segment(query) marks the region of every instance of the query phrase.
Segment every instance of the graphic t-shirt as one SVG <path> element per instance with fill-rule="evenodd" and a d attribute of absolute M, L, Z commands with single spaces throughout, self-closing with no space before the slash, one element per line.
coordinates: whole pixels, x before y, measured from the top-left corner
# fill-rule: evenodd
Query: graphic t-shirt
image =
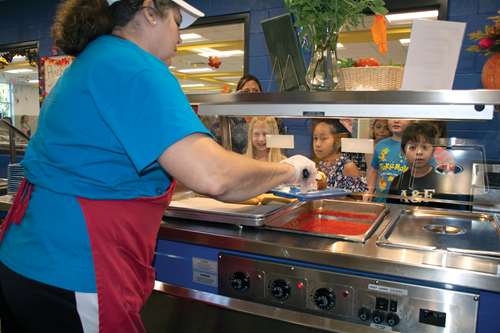
<path fill-rule="evenodd" d="M 407 205 L 415 205 L 429 207 L 433 207 L 455 209 L 460 209 L 459 205 L 447 203 L 428 202 L 411 199 L 417 197 L 422 198 L 437 199 L 458 200 L 458 196 L 450 194 L 449 193 L 453 192 L 453 176 L 448 176 L 437 173 L 434 168 L 425 176 L 418 178 L 412 177 L 410 170 L 395 178 L 392 183 L 388 194 L 409 197 L 408 199 L 397 199 L 387 198 L 387 203 L 399 203 Z"/>
<path fill-rule="evenodd" d="M 376 145 L 371 164 L 373 168 L 378 170 L 378 177 L 376 187 L 376 194 L 388 194 L 391 184 L 395 177 L 396 177 L 409 169 L 408 163 L 401 150 L 401 141 L 394 140 L 390 137 L 381 141 Z M 386 202 L 384 198 L 377 198 L 373 201 L 380 202 Z"/>

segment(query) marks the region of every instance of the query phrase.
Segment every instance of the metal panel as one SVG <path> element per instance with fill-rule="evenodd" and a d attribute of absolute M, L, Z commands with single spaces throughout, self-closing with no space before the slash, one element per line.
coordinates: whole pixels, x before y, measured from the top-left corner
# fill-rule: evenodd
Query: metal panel
<path fill-rule="evenodd" d="M 468 120 L 488 120 L 493 118 L 494 104 L 500 104 L 500 90 L 443 90 L 441 91 L 371 91 L 337 92 L 295 93 L 264 93 L 242 94 L 188 95 L 189 103 L 199 105 L 198 111 L 200 115 L 227 115 L 270 116 L 313 117 L 391 118 Z"/>
<path fill-rule="evenodd" d="M 219 294 L 233 298 L 240 298 L 285 309 L 300 311 L 322 317 L 337 319 L 369 327 L 375 327 L 400 332 L 453 332 L 462 333 L 475 331 L 477 318 L 479 294 L 435 288 L 388 280 L 377 280 L 352 274 L 345 274 L 240 257 L 220 253 L 219 258 Z M 442 314 L 444 327 L 436 326 L 425 322 L 420 313 L 421 309 L 434 313 L 438 312 Z M 244 271 L 250 283 L 244 291 L 236 288 L 231 282 L 233 276 Z M 360 310 L 369 310 L 372 314 L 370 319 L 362 320 L 358 314 Z M 272 289 L 276 282 L 286 285 L 282 282 L 287 282 L 286 296 L 282 289 Z M 389 300 L 397 301 L 397 307 L 391 311 Z M 379 299 L 385 302 L 385 308 L 378 303 Z M 323 322 L 322 318 L 316 318 L 317 323 Z M 375 315 L 377 309 L 381 317 Z M 275 313 L 273 308 L 269 314 Z M 272 295 L 279 295 L 278 299 Z"/>

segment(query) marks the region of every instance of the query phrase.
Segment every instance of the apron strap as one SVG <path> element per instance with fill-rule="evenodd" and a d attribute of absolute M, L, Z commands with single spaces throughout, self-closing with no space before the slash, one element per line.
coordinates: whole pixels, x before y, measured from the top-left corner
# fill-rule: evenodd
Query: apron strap
<path fill-rule="evenodd" d="M 34 189 L 34 185 L 28 182 L 26 178 L 24 178 L 17 192 L 12 206 L 8 213 L 8 215 L 0 226 L 1 229 L 0 234 L 0 244 L 2 240 L 4 235 L 10 227 L 12 223 L 19 225 L 23 218 L 27 208 L 32 193 Z"/>

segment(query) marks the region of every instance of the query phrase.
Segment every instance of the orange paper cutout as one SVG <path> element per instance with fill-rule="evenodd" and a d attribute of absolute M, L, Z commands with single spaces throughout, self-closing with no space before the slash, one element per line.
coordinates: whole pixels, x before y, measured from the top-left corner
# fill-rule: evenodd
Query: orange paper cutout
<path fill-rule="evenodd" d="M 386 53 L 388 49 L 387 48 L 387 43 L 386 24 L 387 24 L 383 15 L 375 15 L 375 20 L 371 28 L 371 32 L 373 40 L 379 47 L 379 52 L 382 54 Z"/>

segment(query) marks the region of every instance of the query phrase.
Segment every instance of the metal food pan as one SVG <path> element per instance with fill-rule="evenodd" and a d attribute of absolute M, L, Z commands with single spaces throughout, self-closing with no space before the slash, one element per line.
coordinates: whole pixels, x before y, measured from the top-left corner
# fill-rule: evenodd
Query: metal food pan
<path fill-rule="evenodd" d="M 172 201 L 164 214 L 165 217 L 173 217 L 231 224 L 253 226 L 262 226 L 266 220 L 280 215 L 288 210 L 294 203 L 273 205 L 254 205 L 227 203 L 221 202 L 211 198 L 194 197 L 188 199 Z"/>
<path fill-rule="evenodd" d="M 332 238 L 357 242 L 365 242 L 370 236 L 380 223 L 389 210 L 389 206 L 381 203 L 357 202 L 342 200 L 315 200 L 317 201 L 302 202 L 294 203 L 287 211 L 280 215 L 267 220 L 265 223 L 266 228 L 289 232 Z M 319 213 L 312 215 L 326 220 L 333 219 L 338 221 L 371 224 L 369 228 L 365 233 L 358 235 L 346 235 L 318 232 L 302 230 L 297 229 L 305 224 L 309 220 L 300 221 L 304 215 L 313 213 L 319 211 Z M 321 210 L 362 214 L 370 214 L 374 219 L 364 219 L 344 217 L 333 217 L 321 214 Z"/>
<path fill-rule="evenodd" d="M 408 249 L 432 251 L 438 250 L 465 254 L 495 256 L 500 256 L 500 230 L 497 215 L 459 211 L 421 210 L 403 209 L 398 212 L 381 235 L 377 241 L 377 245 Z"/>

